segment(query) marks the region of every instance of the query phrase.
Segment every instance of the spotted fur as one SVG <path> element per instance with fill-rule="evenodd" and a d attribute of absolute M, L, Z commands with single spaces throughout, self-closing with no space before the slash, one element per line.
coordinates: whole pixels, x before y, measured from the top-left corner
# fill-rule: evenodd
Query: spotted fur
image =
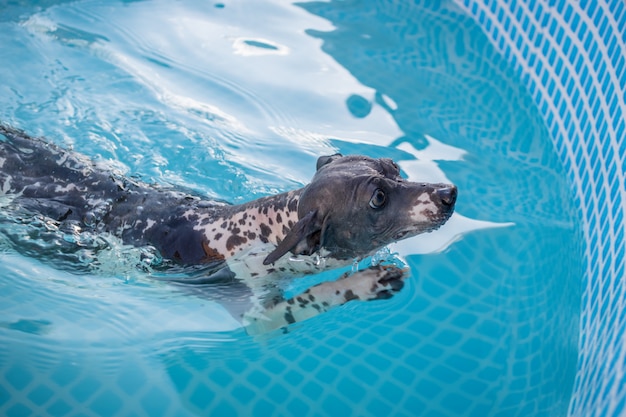
<path fill-rule="evenodd" d="M 302 188 L 237 205 L 208 200 L 179 190 L 147 184 L 112 172 L 77 153 L 65 150 L 40 139 L 31 138 L 21 131 L 0 125 L 0 133 L 6 138 L 0 142 L 0 189 L 3 195 L 12 196 L 14 207 L 44 216 L 52 221 L 117 236 L 126 243 L 138 246 L 152 245 L 165 258 L 182 265 L 209 265 L 212 273 L 197 282 L 208 282 L 216 276 L 229 277 L 245 284 L 252 290 L 254 302 L 243 318 L 250 331 L 268 330 L 310 317 L 352 300 L 369 300 L 387 298 L 402 288 L 406 271 L 393 267 L 372 267 L 311 288 L 292 299 L 284 300 L 276 282 L 285 277 L 292 278 L 350 264 L 371 254 L 391 242 L 433 230 L 445 223 L 452 213 L 456 198 L 456 188 L 452 185 L 416 183 L 403 179 L 396 164 L 390 159 L 335 155 L 319 158 L 316 172 L 310 184 Z"/>

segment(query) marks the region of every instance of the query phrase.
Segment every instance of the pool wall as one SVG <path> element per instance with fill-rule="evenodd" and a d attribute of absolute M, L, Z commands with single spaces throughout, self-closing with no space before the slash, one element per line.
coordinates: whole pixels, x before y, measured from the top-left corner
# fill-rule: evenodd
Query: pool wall
<path fill-rule="evenodd" d="M 580 211 L 584 241 L 585 272 L 582 283 L 581 314 L 578 369 L 569 409 L 571 416 L 618 416 L 626 411 L 626 315 L 625 238 L 626 186 L 625 182 L 626 136 L 624 117 L 626 113 L 626 4 L 621 0 L 604 3 L 591 1 L 550 1 L 504 2 L 463 0 L 459 3 L 478 23 L 499 51 L 513 64 L 541 112 L 549 129 L 556 150 L 568 173 Z"/>

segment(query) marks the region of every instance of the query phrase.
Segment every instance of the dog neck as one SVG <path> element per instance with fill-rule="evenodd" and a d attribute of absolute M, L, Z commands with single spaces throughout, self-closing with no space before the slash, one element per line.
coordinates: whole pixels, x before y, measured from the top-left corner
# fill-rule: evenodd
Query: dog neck
<path fill-rule="evenodd" d="M 208 258 L 228 259 L 246 252 L 260 243 L 270 244 L 274 246 L 278 245 L 298 220 L 298 204 L 303 188 L 277 195 L 265 197 L 243 204 L 231 206 L 222 206 L 207 219 L 199 218 L 194 229 L 203 232 L 205 239 L 204 248 Z"/>

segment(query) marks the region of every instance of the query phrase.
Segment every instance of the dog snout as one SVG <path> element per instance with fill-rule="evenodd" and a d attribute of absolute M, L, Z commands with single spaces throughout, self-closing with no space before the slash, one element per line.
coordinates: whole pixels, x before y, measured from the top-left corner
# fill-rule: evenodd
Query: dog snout
<path fill-rule="evenodd" d="M 446 185 L 437 189 L 436 192 L 437 195 L 443 204 L 447 206 L 452 206 L 455 204 L 457 196 L 457 187 L 453 185 Z"/>

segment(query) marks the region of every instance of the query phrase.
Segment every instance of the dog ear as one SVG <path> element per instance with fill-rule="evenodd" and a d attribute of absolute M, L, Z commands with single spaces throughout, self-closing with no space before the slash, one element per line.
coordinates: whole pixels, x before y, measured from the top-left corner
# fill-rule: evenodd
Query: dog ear
<path fill-rule="evenodd" d="M 273 251 L 264 259 L 263 264 L 268 265 L 274 263 L 284 255 L 289 252 L 296 254 L 304 254 L 309 255 L 315 252 L 319 249 L 321 242 L 321 236 L 323 227 L 319 224 L 318 219 L 317 210 L 310 212 L 297 222 Z"/>
<path fill-rule="evenodd" d="M 339 158 L 343 157 L 343 155 L 339 153 L 336 154 L 328 156 L 323 156 L 319 157 L 317 161 L 316 170 L 318 170 L 322 167 L 330 163 Z"/>

